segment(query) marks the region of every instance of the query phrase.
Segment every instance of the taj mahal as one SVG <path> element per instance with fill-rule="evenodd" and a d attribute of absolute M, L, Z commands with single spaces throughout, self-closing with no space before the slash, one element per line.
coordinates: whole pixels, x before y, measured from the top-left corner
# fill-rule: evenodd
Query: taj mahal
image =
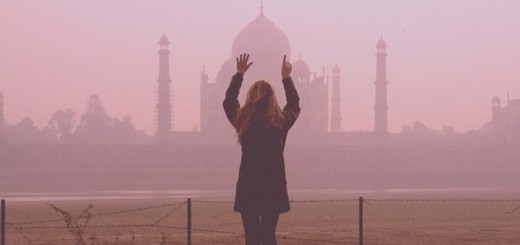
<path fill-rule="evenodd" d="M 284 32 L 265 16 L 261 6 L 259 15 L 247 24 L 235 37 L 231 47 L 230 56 L 224 60 L 217 74 L 211 74 L 215 79 L 211 83 L 204 66 L 200 74 L 200 131 L 192 132 L 182 132 L 172 131 L 172 123 L 173 113 L 171 83 L 169 67 L 169 40 L 164 34 L 159 40 L 159 73 L 157 89 L 156 122 L 156 143 L 163 144 L 235 144 L 234 130 L 225 117 L 222 107 L 223 98 L 231 78 L 236 72 L 235 58 L 244 52 L 254 57 L 254 66 L 249 70 L 244 82 L 242 90 L 246 90 L 254 81 L 267 80 L 274 86 L 280 106 L 284 106 L 285 96 L 279 72 L 282 57 L 286 55 L 291 60 L 291 44 Z M 298 144 L 346 144 L 383 145 L 388 143 L 388 117 L 387 90 L 387 44 L 381 36 L 375 47 L 374 107 L 369 109 L 374 109 L 373 130 L 368 132 L 344 132 L 341 127 L 342 118 L 341 111 L 342 100 L 341 93 L 341 69 L 336 65 L 327 73 L 323 67 L 320 73 L 312 73 L 308 64 L 300 57 L 294 61 L 291 75 L 300 96 L 301 113 L 292 130 L 291 142 Z M 508 107 L 501 109 L 499 97 L 494 97 L 492 101 L 492 114 L 491 123 L 493 139 L 491 143 L 508 144 L 520 141 L 520 112 L 518 108 L 518 100 L 508 100 Z M 246 98 L 243 91 L 240 98 L 242 103 Z"/>
<path fill-rule="evenodd" d="M 208 145 L 237 144 L 236 134 L 226 118 L 222 106 L 223 99 L 231 78 L 236 72 L 235 58 L 244 52 L 254 57 L 254 65 L 246 75 L 239 100 L 243 104 L 245 97 L 245 91 L 255 81 L 266 80 L 274 86 L 279 104 L 282 108 L 285 104 L 285 96 L 279 72 L 282 58 L 285 54 L 292 63 L 292 77 L 300 97 L 301 113 L 290 133 L 288 144 L 368 145 L 401 144 L 394 134 L 388 133 L 388 120 L 387 87 L 389 83 L 387 79 L 387 42 L 381 37 L 375 44 L 375 53 L 374 80 L 365 82 L 374 84 L 374 93 L 366 95 L 374 98 L 373 107 L 364 108 L 373 112 L 373 129 L 369 131 L 358 131 L 346 132 L 341 125 L 345 118 L 341 113 L 342 104 L 345 100 L 341 97 L 342 76 L 340 67 L 336 65 L 330 69 L 320 68 L 316 74 L 301 57 L 295 58 L 291 49 L 291 43 L 285 33 L 266 17 L 261 7 L 258 15 L 237 33 L 232 43 L 229 57 L 224 58 L 217 74 L 207 74 L 205 67 L 201 69 L 199 82 L 200 86 L 200 130 L 188 131 L 173 131 L 174 108 L 183 105 L 172 105 L 172 96 L 183 91 L 172 91 L 170 73 L 170 41 L 164 34 L 159 41 L 159 69 L 157 83 L 155 113 L 154 121 L 156 126 L 154 141 L 158 144 L 197 145 Z M 497 144 L 501 145 L 520 144 L 520 99 L 509 99 L 509 93 L 504 107 L 498 95 L 492 98 L 486 134 L 482 139 L 482 144 Z M 4 96 L 0 91 L 0 130 L 6 126 L 4 111 Z M 460 141 L 461 145 L 467 141 Z"/>
<path fill-rule="evenodd" d="M 231 77 L 236 73 L 236 64 L 234 58 L 245 52 L 254 57 L 255 65 L 249 70 L 243 85 L 243 89 L 248 87 L 257 80 L 267 80 L 274 86 L 279 103 L 282 108 L 286 100 L 279 72 L 282 57 L 286 54 L 290 61 L 292 54 L 289 39 L 281 29 L 265 16 L 261 6 L 259 15 L 243 28 L 236 36 L 232 44 L 230 57 L 223 61 L 214 81 L 209 82 L 209 76 L 203 67 L 200 75 L 200 132 L 178 132 L 172 131 L 172 111 L 169 66 L 169 39 L 163 35 L 159 42 L 159 71 L 156 113 L 156 138 L 158 143 L 201 144 L 224 144 L 233 142 L 233 129 L 225 117 L 222 107 L 223 98 Z M 341 106 L 342 100 L 340 91 L 341 81 L 341 70 L 337 65 L 333 67 L 330 74 L 323 68 L 320 74 L 312 73 L 307 63 L 300 57 L 292 63 L 293 69 L 291 74 L 301 99 L 300 104 L 303 109 L 298 120 L 293 129 L 295 141 L 300 142 L 336 142 L 340 143 L 346 134 L 341 128 Z M 376 53 L 375 110 L 374 132 L 367 133 L 363 136 L 358 135 L 356 140 L 362 137 L 364 142 L 370 143 L 385 143 L 387 132 L 387 112 L 386 87 L 388 83 L 386 79 L 386 43 L 381 37 L 376 46 Z M 245 93 L 241 93 L 241 102 L 245 99 Z"/>

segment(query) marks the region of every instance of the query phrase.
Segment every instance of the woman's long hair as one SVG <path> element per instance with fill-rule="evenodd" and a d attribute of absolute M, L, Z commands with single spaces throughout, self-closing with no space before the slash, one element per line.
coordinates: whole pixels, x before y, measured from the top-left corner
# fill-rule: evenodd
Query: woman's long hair
<path fill-rule="evenodd" d="M 277 101 L 274 90 L 270 84 L 263 80 L 261 80 L 254 83 L 250 88 L 247 94 L 246 102 L 239 112 L 237 116 L 235 124 L 236 126 L 239 142 L 242 142 L 244 133 L 252 126 L 255 125 L 266 127 L 278 128 L 282 128 L 283 116 L 282 110 L 280 108 Z"/>

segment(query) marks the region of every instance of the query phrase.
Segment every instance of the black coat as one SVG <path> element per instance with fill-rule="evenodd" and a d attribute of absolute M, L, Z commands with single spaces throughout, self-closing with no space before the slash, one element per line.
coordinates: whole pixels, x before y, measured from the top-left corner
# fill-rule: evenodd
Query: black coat
<path fill-rule="evenodd" d="M 299 97 L 291 77 L 282 80 L 287 100 L 287 104 L 283 109 L 284 120 L 282 129 L 274 128 L 268 128 L 260 126 L 252 126 L 248 131 L 244 132 L 241 144 L 242 150 L 242 154 L 236 190 L 234 210 L 238 212 L 244 212 L 260 214 L 265 213 L 282 213 L 290 210 L 285 171 L 285 166 L 283 154 L 287 133 L 296 120 L 300 112 L 299 101 Z M 233 76 L 229 86 L 226 92 L 226 97 L 223 103 L 224 110 L 229 121 L 234 125 L 237 115 L 240 110 L 240 106 L 237 98 L 244 77 L 238 73 Z"/>

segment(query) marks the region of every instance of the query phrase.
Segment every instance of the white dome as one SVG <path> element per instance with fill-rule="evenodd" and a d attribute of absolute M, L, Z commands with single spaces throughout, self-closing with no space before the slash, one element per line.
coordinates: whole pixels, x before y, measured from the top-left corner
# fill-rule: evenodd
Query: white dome
<path fill-rule="evenodd" d="M 310 78 L 310 74 L 311 74 L 308 64 L 300 58 L 298 60 L 293 63 L 292 76 L 295 81 L 300 82 L 309 82 Z"/>
<path fill-rule="evenodd" d="M 232 75 L 236 72 L 236 60 L 232 58 L 229 58 L 223 63 L 220 70 L 217 74 L 217 76 L 216 80 L 218 81 L 222 81 L 229 82 L 226 80 L 229 80 Z"/>
<path fill-rule="evenodd" d="M 276 61 L 280 61 L 283 57 L 283 55 L 287 55 L 288 60 L 290 57 L 290 43 L 287 37 L 283 32 L 261 13 L 259 16 L 249 23 L 246 27 L 241 30 L 235 38 L 232 45 L 232 56 L 237 57 L 243 53 L 247 53 L 251 54 L 251 57 L 257 59 L 261 57 L 263 59 L 276 59 Z"/>
<path fill-rule="evenodd" d="M 335 65 L 332 70 L 333 73 L 339 73 L 340 71 L 340 69 L 338 65 Z"/>
<path fill-rule="evenodd" d="M 495 95 L 492 99 L 492 103 L 501 103 L 501 101 L 499 97 Z"/>
<path fill-rule="evenodd" d="M 221 82 L 227 84 L 236 70 L 236 66 L 235 59 L 241 54 L 246 53 L 250 54 L 250 60 L 253 64 L 246 73 L 243 86 L 248 88 L 254 81 L 263 80 L 270 82 L 274 87 L 278 97 L 284 97 L 282 82 L 280 82 L 282 78 L 280 72 L 284 54 L 287 56 L 287 60 L 290 61 L 291 50 L 289 40 L 285 34 L 271 21 L 261 12 L 257 17 L 242 29 L 235 38 L 232 45 L 231 56 L 231 60 L 226 60 L 222 66 L 217 76 L 217 82 Z M 227 71 L 232 70 L 232 72 Z"/>
<path fill-rule="evenodd" d="M 293 63 L 293 73 L 298 73 L 307 75 L 310 74 L 310 70 L 308 64 L 300 58 L 298 60 Z"/>

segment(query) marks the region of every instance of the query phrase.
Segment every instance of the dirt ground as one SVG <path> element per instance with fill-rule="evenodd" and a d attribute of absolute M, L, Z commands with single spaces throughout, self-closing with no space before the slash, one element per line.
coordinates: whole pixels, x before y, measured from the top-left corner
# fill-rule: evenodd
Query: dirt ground
<path fill-rule="evenodd" d="M 365 244 L 509 244 L 520 244 L 520 201 L 496 201 L 506 199 L 520 199 L 520 194 L 418 194 L 367 194 L 363 206 L 363 232 Z M 76 216 L 89 205 L 93 203 L 92 216 L 87 228 L 81 229 L 84 239 L 90 244 L 144 244 L 186 244 L 187 236 L 187 210 L 186 199 L 125 200 L 62 201 L 48 202 Z M 359 207 L 358 196 L 349 195 L 343 196 L 308 196 L 302 194 L 291 197 L 296 201 L 291 204 L 291 211 L 280 216 L 277 232 L 279 244 L 295 245 L 300 244 L 359 244 Z M 44 202 L 11 202 L 7 201 L 6 215 L 7 229 L 6 236 L 7 244 L 61 245 L 76 244 L 73 234 L 68 230 L 62 214 L 54 211 L 50 205 Z M 243 244 L 242 226 L 239 214 L 232 211 L 231 197 L 214 198 L 199 198 L 192 200 L 192 244 Z M 43 222 L 21 223 L 27 221 L 45 221 Z"/>

